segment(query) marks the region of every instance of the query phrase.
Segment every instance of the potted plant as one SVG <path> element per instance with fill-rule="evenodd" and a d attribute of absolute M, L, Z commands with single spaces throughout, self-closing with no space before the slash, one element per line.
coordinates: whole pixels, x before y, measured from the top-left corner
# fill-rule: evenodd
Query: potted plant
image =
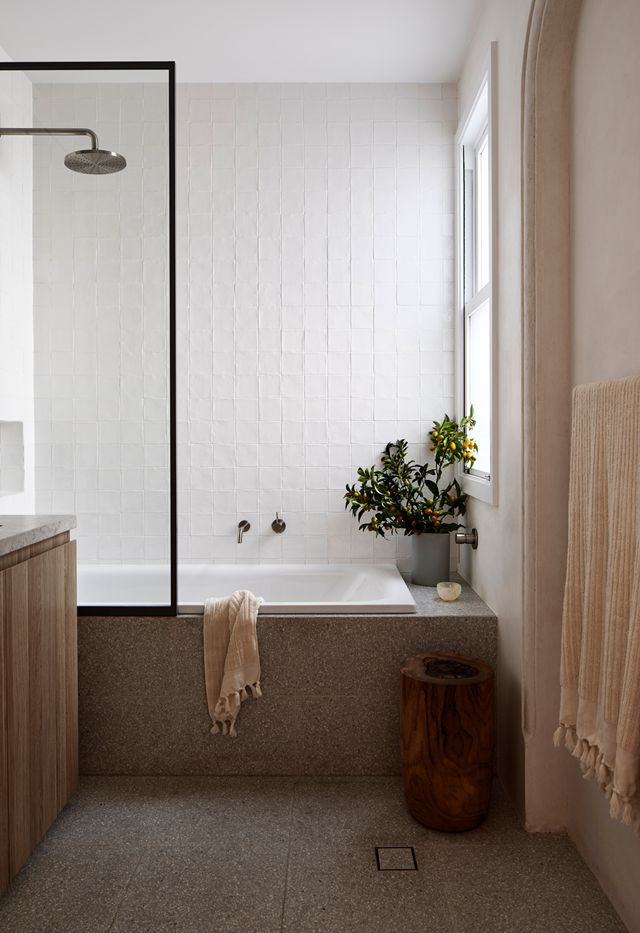
<path fill-rule="evenodd" d="M 431 587 L 449 578 L 449 533 L 463 527 L 456 519 L 465 514 L 467 496 L 463 493 L 458 479 L 444 474 L 448 467 L 461 462 L 466 473 L 476 459 L 477 445 L 468 433 L 475 425 L 472 405 L 469 414 L 458 422 L 445 415 L 441 422 L 434 421 L 430 435 L 431 451 L 434 455 L 434 465 L 416 463 L 407 457 L 408 443 L 402 439 L 387 444 L 381 458 L 381 468 L 358 468 L 358 483 L 346 486 L 345 505 L 360 522 L 360 530 L 370 531 L 381 537 L 400 532 L 413 536 L 413 582 Z"/>

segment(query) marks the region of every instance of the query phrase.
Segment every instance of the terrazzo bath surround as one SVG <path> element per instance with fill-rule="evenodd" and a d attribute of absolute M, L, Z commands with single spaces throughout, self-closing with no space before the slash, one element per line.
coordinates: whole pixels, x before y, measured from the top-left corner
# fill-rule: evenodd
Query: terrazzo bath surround
<path fill-rule="evenodd" d="M 240 774 L 393 775 L 399 773 L 399 668 L 405 657 L 424 651 L 448 651 L 477 657 L 495 665 L 497 650 L 497 619 L 469 587 L 464 586 L 460 599 L 450 604 L 439 599 L 434 588 L 411 587 L 418 611 L 413 615 L 355 616 L 258 616 L 258 635 L 261 655 L 263 698 L 243 703 L 235 741 L 211 736 L 205 696 L 202 651 L 202 615 L 185 615 L 173 618 L 80 617 L 78 631 L 81 772 L 85 774 L 157 775 Z"/>

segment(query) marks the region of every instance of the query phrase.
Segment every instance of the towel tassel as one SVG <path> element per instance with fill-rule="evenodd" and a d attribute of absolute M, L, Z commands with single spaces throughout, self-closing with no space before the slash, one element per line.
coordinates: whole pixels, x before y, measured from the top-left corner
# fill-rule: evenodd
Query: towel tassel
<path fill-rule="evenodd" d="M 252 687 L 253 692 L 255 697 L 261 697 L 262 695 L 261 686 L 260 688 L 260 683 L 258 680 Z"/>
<path fill-rule="evenodd" d="M 219 726 L 217 722 L 215 722 L 212 727 L 210 731 L 210 734 L 215 735 L 219 734 L 220 730 Z"/>
<path fill-rule="evenodd" d="M 620 819 L 622 812 L 622 802 L 619 795 L 616 791 L 613 791 L 611 796 L 610 807 L 610 814 L 612 818 L 616 819 Z"/>
<path fill-rule="evenodd" d="M 622 821 L 625 825 L 632 826 L 634 822 L 633 809 L 630 803 L 628 801 L 624 803 L 622 817 Z"/>
<path fill-rule="evenodd" d="M 242 702 L 248 699 L 248 694 L 245 686 L 244 685 L 241 689 L 240 694 L 240 701 Z"/>
<path fill-rule="evenodd" d="M 577 740 L 576 736 L 575 731 L 572 727 L 565 727 L 565 746 L 567 750 L 571 753 L 573 753 Z"/>

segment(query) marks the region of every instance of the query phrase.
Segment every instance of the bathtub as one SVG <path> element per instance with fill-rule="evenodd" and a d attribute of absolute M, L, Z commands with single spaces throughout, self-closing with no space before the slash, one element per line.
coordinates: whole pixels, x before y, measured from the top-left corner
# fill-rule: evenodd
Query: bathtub
<path fill-rule="evenodd" d="M 179 566 L 178 578 L 179 610 L 184 613 L 202 613 L 204 601 L 210 597 L 222 597 L 238 589 L 248 589 L 264 599 L 260 614 L 360 614 L 415 613 L 416 604 L 400 573 L 394 564 L 309 564 L 255 565 L 187 564 Z M 159 565 L 79 565 L 78 570 L 78 605 L 83 606 L 156 606 L 170 603 L 168 567 Z"/>

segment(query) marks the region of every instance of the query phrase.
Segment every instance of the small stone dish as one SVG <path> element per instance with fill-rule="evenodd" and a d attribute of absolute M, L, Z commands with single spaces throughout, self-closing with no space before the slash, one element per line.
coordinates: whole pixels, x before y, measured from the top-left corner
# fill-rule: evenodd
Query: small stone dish
<path fill-rule="evenodd" d="M 439 597 L 444 601 L 454 601 L 458 599 L 462 590 L 461 584 L 454 582 L 441 582 L 437 584 L 437 592 Z"/>

